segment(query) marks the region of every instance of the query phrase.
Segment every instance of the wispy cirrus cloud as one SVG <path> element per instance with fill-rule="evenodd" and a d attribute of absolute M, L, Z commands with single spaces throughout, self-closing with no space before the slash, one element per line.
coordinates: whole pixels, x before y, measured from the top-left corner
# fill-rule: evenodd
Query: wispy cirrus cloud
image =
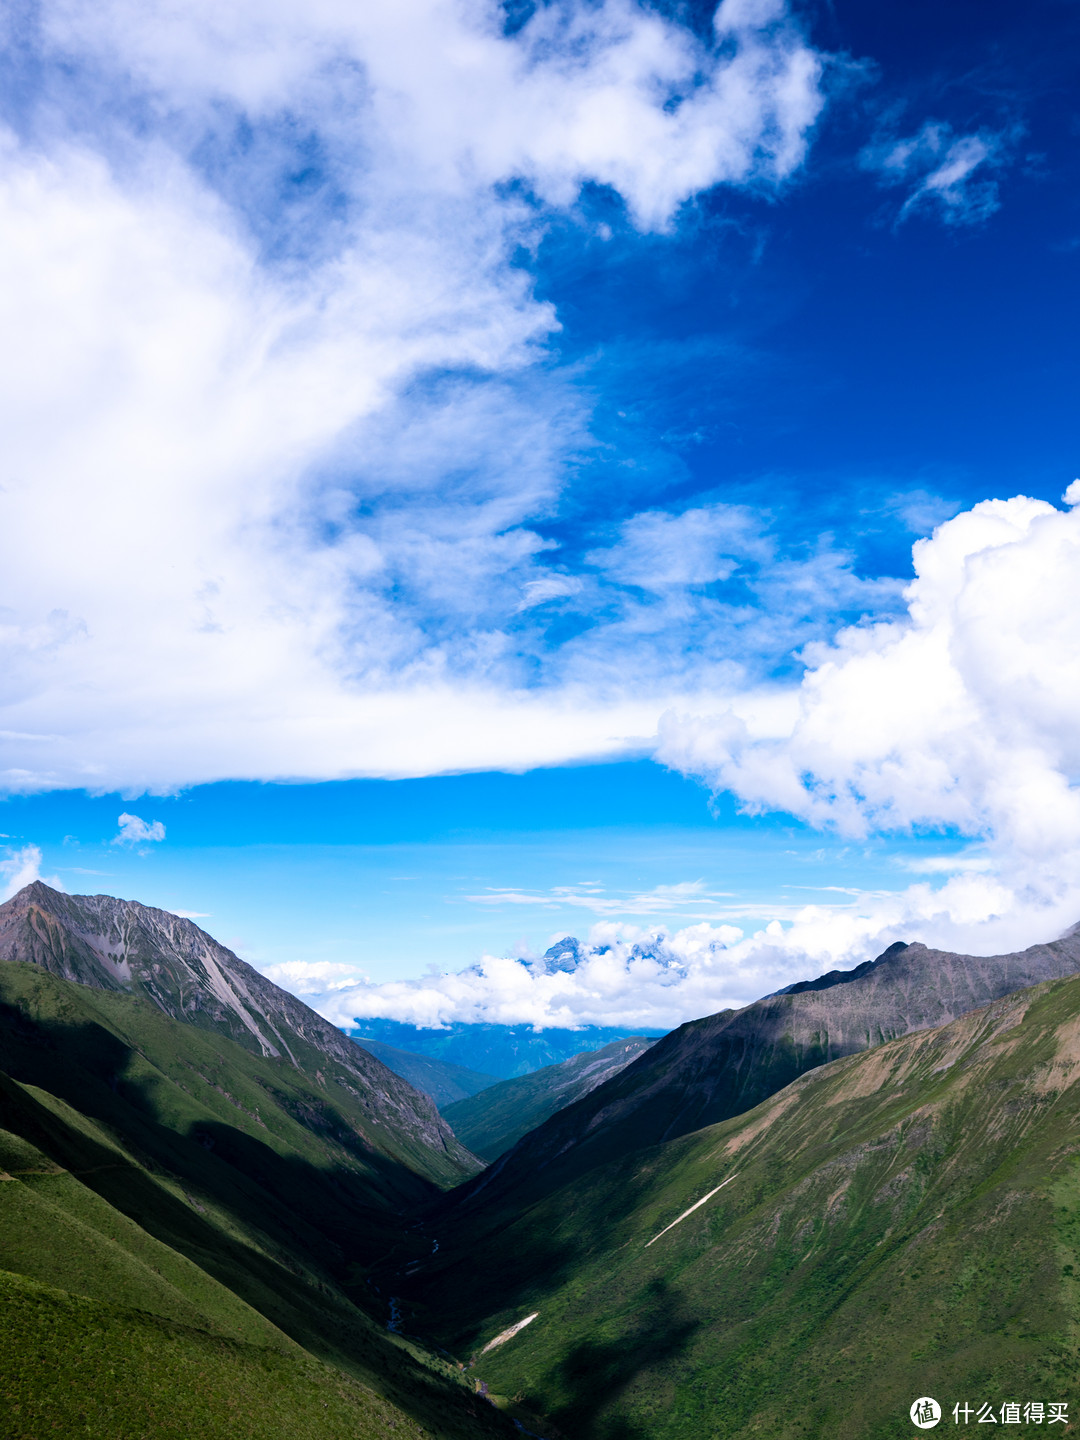
<path fill-rule="evenodd" d="M 585 883 L 550 887 L 547 891 L 507 887 L 490 887 L 479 893 L 466 895 L 465 900 L 487 907 L 523 906 L 559 909 L 579 909 L 601 916 L 689 914 L 698 919 L 714 919 L 736 913 L 737 907 L 723 904 L 734 899 L 730 893 L 713 891 L 701 879 L 655 886 L 647 891 L 615 891 L 596 884 Z M 750 907 L 742 907 L 738 913 L 744 913 Z"/>
<path fill-rule="evenodd" d="M 901 137 L 894 133 L 880 136 L 863 149 L 858 159 L 862 168 L 876 174 L 882 186 L 903 187 L 908 191 L 895 218 L 897 225 L 919 212 L 931 213 L 948 225 L 975 225 L 985 220 L 1000 207 L 999 182 L 995 174 L 1010 160 L 1010 149 L 1019 132 L 1014 125 L 996 131 L 983 128 L 968 134 L 958 134 L 949 123 L 927 120 L 913 136 Z"/>

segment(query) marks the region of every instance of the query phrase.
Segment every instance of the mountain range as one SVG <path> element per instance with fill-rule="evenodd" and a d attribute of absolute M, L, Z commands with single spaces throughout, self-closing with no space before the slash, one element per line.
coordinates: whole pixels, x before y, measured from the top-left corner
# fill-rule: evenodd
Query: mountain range
<path fill-rule="evenodd" d="M 911 1433 L 906 1410 L 922 1394 L 1007 1424 L 1025 1404 L 1068 1411 L 1080 1346 L 1080 933 L 1009 955 L 969 957 L 902 943 L 851 972 L 835 972 L 685 1025 L 660 1039 L 494 1027 L 426 1032 L 423 1042 L 458 1055 L 468 1044 L 528 1073 L 501 1079 L 371 1036 L 364 1041 L 431 1087 L 477 1087 L 437 1111 L 431 1098 L 185 919 L 110 896 L 65 896 L 37 882 L 0 907 L 0 1396 L 16 1440 L 62 1435 L 273 1440 L 484 1440 L 524 1433 L 545 1440 L 862 1440 Z M 562 969 L 580 963 L 581 947 L 568 937 L 541 962 Z"/>
<path fill-rule="evenodd" d="M 409 1307 L 415 1321 L 471 1365 L 491 1392 L 526 1404 L 575 1440 L 802 1440 L 885 1440 L 915 1433 L 908 1412 L 917 1397 L 935 1397 L 950 1433 L 978 1423 L 1047 1423 L 1056 1414 L 1077 1425 L 1080 1319 L 1080 976 L 1020 990 L 938 1028 L 923 1029 L 810 1070 L 746 1112 L 662 1143 L 630 1149 L 513 1208 L 485 1209 L 481 1193 L 431 1217 L 418 1244 L 435 1236 L 439 1250 L 410 1266 Z"/>
<path fill-rule="evenodd" d="M 684 1024 L 664 1037 L 622 1071 L 530 1132 L 472 1183 L 466 1194 L 483 1194 L 486 1209 L 525 1204 L 596 1165 L 745 1112 L 804 1073 L 834 1059 L 873 1047 L 905 1034 L 938 1026 L 1025 986 L 1080 972 L 1080 932 L 1075 928 L 1063 938 L 1019 952 L 986 957 L 952 954 L 916 943 L 891 945 L 881 956 L 850 971 L 833 971 L 813 981 L 795 984 L 739 1010 L 727 1010 Z"/>
<path fill-rule="evenodd" d="M 463 1100 L 500 1083 L 499 1078 L 412 1051 L 403 1050 L 373 1039 L 355 1039 L 356 1044 L 373 1055 L 395 1073 L 432 1098 L 440 1109 L 457 1101 Z"/>
<path fill-rule="evenodd" d="M 276 986 L 188 919 L 133 902 L 105 896 L 68 896 L 39 881 L 28 886 L 0 907 L 0 961 L 28 962 L 62 979 L 102 991 L 140 996 L 174 1020 L 227 1037 L 248 1051 L 317 1075 L 329 1065 L 343 1086 L 354 1088 L 374 1144 L 396 1159 L 407 1157 L 429 1179 L 452 1183 L 478 1167 L 439 1116 L 434 1104 L 294 996 Z"/>

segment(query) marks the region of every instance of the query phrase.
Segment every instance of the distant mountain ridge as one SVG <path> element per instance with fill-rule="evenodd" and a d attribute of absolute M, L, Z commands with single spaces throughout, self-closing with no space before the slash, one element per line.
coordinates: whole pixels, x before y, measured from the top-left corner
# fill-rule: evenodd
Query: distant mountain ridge
<path fill-rule="evenodd" d="M 586 1026 L 578 1030 L 553 1028 L 536 1031 L 530 1023 L 513 1025 L 454 1023 L 440 1029 L 418 1027 L 390 1019 L 359 1020 L 344 1032 L 362 1045 L 371 1040 L 507 1080 L 532 1073 L 544 1067 L 559 1064 L 585 1051 L 595 1051 L 629 1036 L 629 1028 Z M 645 1032 L 648 1038 L 659 1038 L 660 1032 Z"/>
<path fill-rule="evenodd" d="M 446 1106 L 473 1096 L 488 1088 L 502 1083 L 497 1076 L 489 1075 L 413 1052 L 404 1050 L 370 1039 L 354 1039 L 353 1043 L 372 1054 L 395 1073 L 432 1098 L 441 1111 Z"/>
<path fill-rule="evenodd" d="M 318 1080 L 321 1066 L 329 1061 L 342 1070 L 383 1135 L 382 1145 L 394 1149 L 397 1135 L 410 1147 L 410 1164 L 438 1183 L 453 1183 L 476 1171 L 477 1164 L 439 1115 L 433 1102 L 295 997 L 278 987 L 192 922 L 169 912 L 104 895 L 66 895 L 38 880 L 0 906 L 0 962 L 30 962 L 58 977 L 95 989 L 140 995 L 172 1018 L 231 1038 L 257 1055 L 284 1060 Z"/>
<path fill-rule="evenodd" d="M 623 1071 L 534 1130 L 462 1192 L 467 1197 L 486 1192 L 485 1205 L 522 1188 L 531 1195 L 548 1190 L 597 1164 L 741 1114 L 815 1067 L 909 1033 L 945 1024 L 1015 990 L 1080 972 L 1080 934 L 1074 929 L 1059 940 L 1005 955 L 977 957 L 931 949 L 919 943 L 892 945 L 883 955 L 851 972 L 834 972 L 765 997 L 740 1010 L 728 1010 L 687 1023 L 667 1035 Z"/>
<path fill-rule="evenodd" d="M 656 1040 L 633 1035 L 595 1051 L 587 1051 L 559 1064 L 543 1068 L 528 1075 L 496 1083 L 466 1098 L 439 1108 L 467 1149 L 489 1163 L 553 1114 L 587 1094 L 628 1066 Z"/>

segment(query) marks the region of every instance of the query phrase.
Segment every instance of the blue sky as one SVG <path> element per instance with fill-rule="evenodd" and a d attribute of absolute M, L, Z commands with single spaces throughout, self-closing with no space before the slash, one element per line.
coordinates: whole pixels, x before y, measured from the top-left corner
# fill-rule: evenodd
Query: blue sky
<path fill-rule="evenodd" d="M 35 872 L 206 916 L 206 926 L 331 1014 L 480 1016 L 488 993 L 501 1017 L 668 1023 L 911 937 L 986 950 L 1046 937 L 1080 915 L 1079 668 L 1076 380 L 1080 16 L 1070 4 L 803 5 L 727 0 L 721 9 L 566 0 L 536 8 L 428 0 L 395 7 L 185 2 L 158 16 L 123 1 L 47 0 L 7 12 L 0 191 L 5 453 L 0 530 L 0 764 L 8 889 Z M 620 974 L 587 973 L 567 1003 L 480 962 L 589 930 Z M 662 926 L 655 993 L 633 968 L 632 946 Z M 420 983 L 428 965 L 475 979 Z"/>

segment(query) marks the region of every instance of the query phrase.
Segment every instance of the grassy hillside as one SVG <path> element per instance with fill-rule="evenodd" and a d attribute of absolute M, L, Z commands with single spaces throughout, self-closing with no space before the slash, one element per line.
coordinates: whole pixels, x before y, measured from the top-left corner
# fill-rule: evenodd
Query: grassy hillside
<path fill-rule="evenodd" d="M 439 1254 L 414 1271 L 413 1312 L 462 1356 L 475 1356 L 474 1370 L 496 1393 L 521 1397 L 577 1440 L 723 1440 L 748 1437 L 866 1440 L 912 1434 L 907 1407 L 919 1395 L 935 1395 L 951 1420 L 954 1403 L 1068 1402 L 1075 1428 L 1080 1392 L 1080 978 L 1045 982 L 936 1030 L 910 1035 L 811 1072 L 744 1115 L 599 1167 L 524 1211 L 485 1206 L 483 1190 L 439 1221 Z M 535 1312 L 531 1324 L 483 1354 L 499 1334 Z"/>
<path fill-rule="evenodd" d="M 378 1059 L 393 1072 L 405 1079 L 417 1089 L 432 1097 L 440 1108 L 471 1097 L 488 1088 L 499 1083 L 498 1077 L 368 1039 L 356 1039 L 355 1043 Z"/>
<path fill-rule="evenodd" d="M 595 1051 L 586 1051 L 563 1062 L 511 1080 L 499 1082 L 470 1098 L 441 1106 L 443 1115 L 466 1148 L 490 1163 L 559 1110 L 587 1094 L 618 1073 L 656 1042 L 652 1039 L 632 1035 Z"/>
<path fill-rule="evenodd" d="M 366 1387 L 294 1350 L 239 1343 L 146 1314 L 101 1304 L 6 1273 L 0 1273 L 0 1407 L 4 1416 L 4 1434 L 12 1440 L 36 1440 L 43 1434 L 107 1436 L 112 1440 L 134 1440 L 146 1436 L 187 1440 L 189 1436 L 276 1440 L 285 1434 L 301 1440 L 382 1440 L 391 1432 L 419 1440 L 422 1427 Z"/>
<path fill-rule="evenodd" d="M 384 1435 L 395 1412 L 401 1426 L 449 1440 L 506 1434 L 508 1421 L 469 1394 L 455 1367 L 385 1329 L 387 1304 L 366 1281 L 371 1264 L 393 1256 L 404 1234 L 402 1212 L 435 1188 L 372 1146 L 363 1101 L 326 1072 L 309 1081 L 289 1063 L 254 1055 L 225 1037 L 175 1022 L 138 997 L 87 990 L 27 964 L 0 966 L 0 1051 L 10 1074 L 0 1074 L 0 1264 L 13 1299 L 0 1307 L 0 1343 L 9 1404 L 27 1434 L 150 1435 Z M 54 1366 L 46 1357 L 69 1353 L 69 1363 Z"/>

